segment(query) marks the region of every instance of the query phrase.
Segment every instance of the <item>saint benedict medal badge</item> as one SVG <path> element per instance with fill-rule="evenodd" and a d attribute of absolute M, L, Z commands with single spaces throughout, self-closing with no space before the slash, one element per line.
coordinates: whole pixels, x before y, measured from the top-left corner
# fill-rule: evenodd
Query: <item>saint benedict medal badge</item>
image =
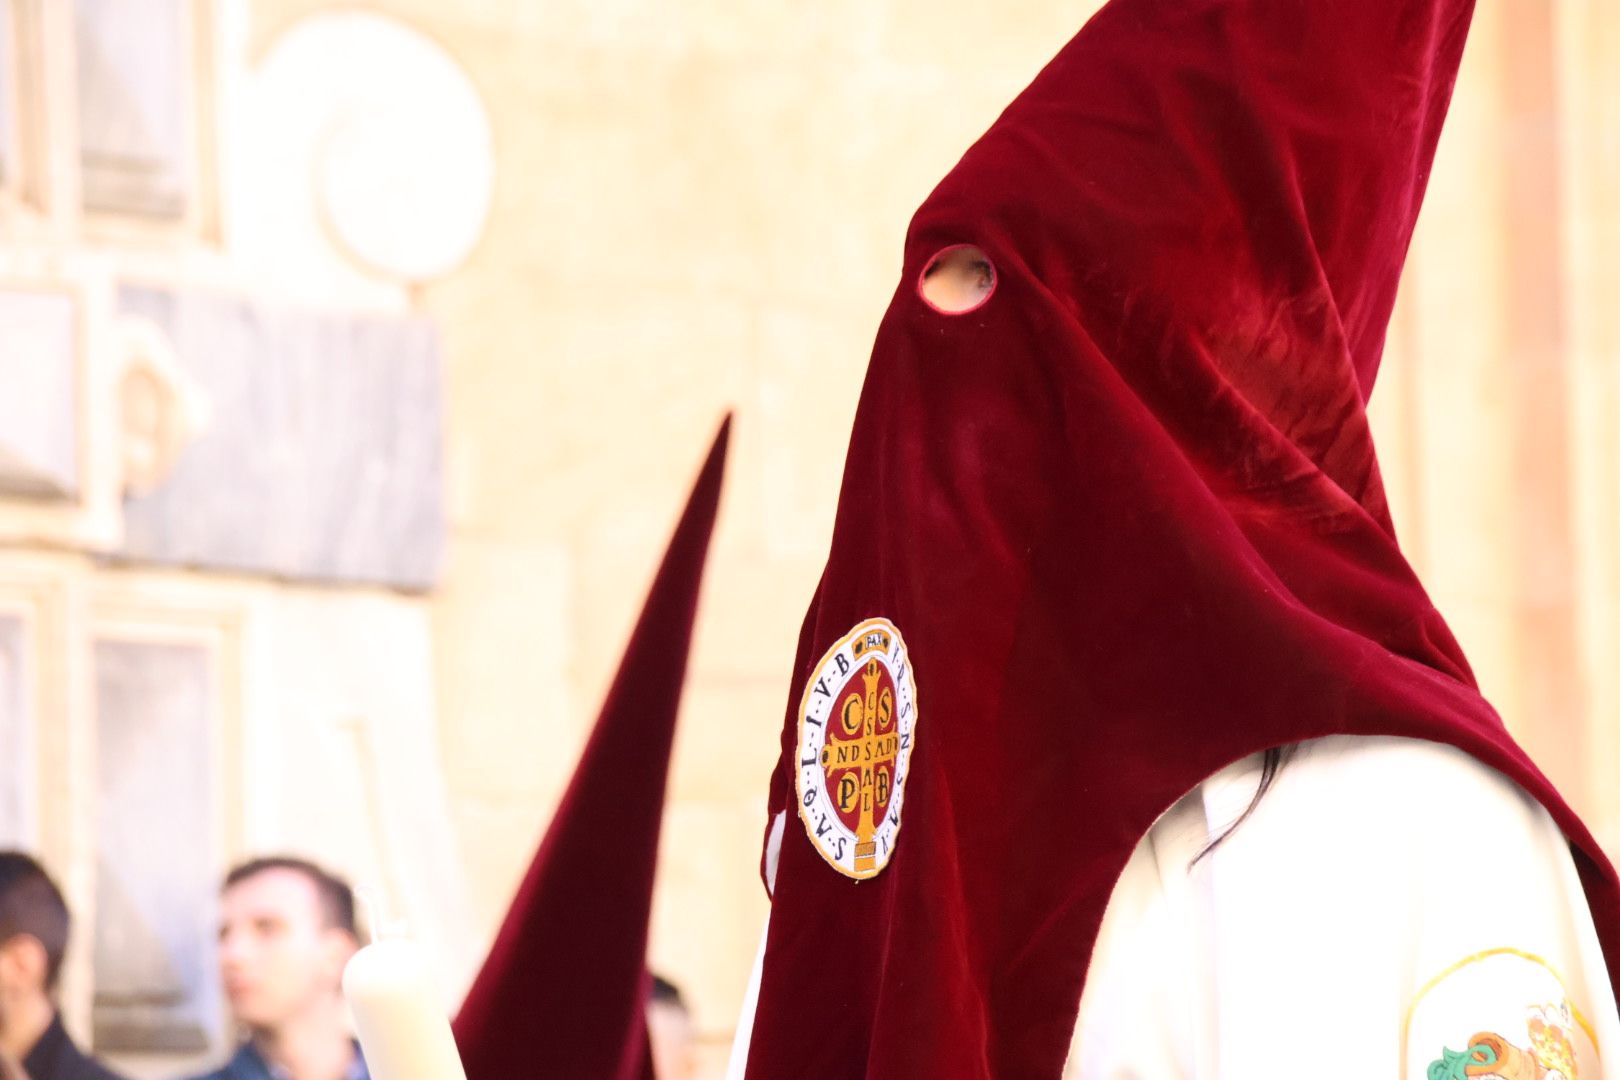
<path fill-rule="evenodd" d="M 855 880 L 873 877 L 885 868 L 893 854 L 901 822 L 906 783 L 918 716 L 914 677 L 906 647 L 896 626 L 884 618 L 864 621 L 829 649 L 809 676 L 799 708 L 796 770 L 799 813 L 814 849 L 837 871 Z"/>

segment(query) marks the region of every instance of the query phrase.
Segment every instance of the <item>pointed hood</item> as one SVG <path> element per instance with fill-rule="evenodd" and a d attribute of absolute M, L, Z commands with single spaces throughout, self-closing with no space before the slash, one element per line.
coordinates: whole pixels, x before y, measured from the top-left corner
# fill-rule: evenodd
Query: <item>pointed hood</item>
<path fill-rule="evenodd" d="M 656 575 L 613 682 L 569 786 L 453 1026 L 469 1080 L 640 1080 L 651 1076 L 644 1012 L 650 986 L 645 957 L 667 773 L 704 565 L 718 505 L 730 427 L 728 416 L 714 441 Z"/>
<path fill-rule="evenodd" d="M 766 850 L 775 890 L 747 1074 L 753 1080 L 1057 1077 L 1063 1065 L 1096 933 L 1115 880 L 1153 819 L 1209 774 L 1258 750 L 1335 733 L 1406 735 L 1454 744 L 1511 777 L 1548 806 L 1571 840 L 1609 956 L 1620 956 L 1620 911 L 1613 872 L 1585 829 L 1507 734 L 1394 540 L 1365 412 L 1396 287 L 1463 47 L 1472 1 L 1112 0 L 1057 56 L 923 203 L 908 230 L 901 282 L 879 329 L 848 453 L 829 560 L 805 622 L 769 808 L 788 822 L 779 853 Z M 938 255 L 964 244 L 983 251 L 994 286 L 982 305 L 949 315 L 923 299 L 920 285 Z"/>

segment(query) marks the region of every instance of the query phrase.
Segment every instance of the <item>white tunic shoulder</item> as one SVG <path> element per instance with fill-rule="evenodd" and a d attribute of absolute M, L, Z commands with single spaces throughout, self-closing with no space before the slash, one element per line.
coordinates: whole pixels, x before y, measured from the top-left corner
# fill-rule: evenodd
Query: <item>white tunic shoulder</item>
<path fill-rule="evenodd" d="M 1247 759 L 1207 780 L 1163 815 L 1138 845 L 1114 890 L 1094 952 L 1066 1076 L 1074 1080 L 1336 1080 L 1501 1078 L 1508 1080 L 1598 1080 L 1605 1052 L 1620 1053 L 1620 1019 L 1586 902 L 1565 839 L 1544 809 L 1513 783 L 1455 748 L 1418 740 L 1340 736 L 1299 744 L 1252 815 L 1205 857 L 1197 856 L 1247 808 L 1259 782 L 1260 757 Z"/>

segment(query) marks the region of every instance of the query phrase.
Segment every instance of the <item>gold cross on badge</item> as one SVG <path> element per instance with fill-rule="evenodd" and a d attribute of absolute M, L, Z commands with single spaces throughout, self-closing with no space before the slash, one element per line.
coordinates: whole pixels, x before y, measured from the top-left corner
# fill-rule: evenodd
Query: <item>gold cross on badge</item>
<path fill-rule="evenodd" d="M 861 674 L 864 691 L 851 691 L 839 707 L 839 723 L 830 728 L 820 761 L 830 780 L 832 772 L 844 771 L 837 784 L 835 802 L 841 814 L 853 812 L 859 799 L 860 813 L 856 830 L 855 871 L 871 870 L 876 864 L 874 807 L 888 801 L 899 744 L 898 732 L 879 733 L 882 728 L 892 728 L 894 712 L 893 689 L 881 686 L 883 670 L 876 658 L 866 662 Z"/>

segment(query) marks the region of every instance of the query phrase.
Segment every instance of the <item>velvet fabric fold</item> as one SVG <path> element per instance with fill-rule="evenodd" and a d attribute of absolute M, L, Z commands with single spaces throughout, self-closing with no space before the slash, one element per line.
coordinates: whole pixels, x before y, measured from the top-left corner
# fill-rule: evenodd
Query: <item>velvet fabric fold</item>
<path fill-rule="evenodd" d="M 1222 766 L 1266 748 L 1331 734 L 1404 735 L 1452 744 L 1506 774 L 1546 805 L 1571 841 L 1612 971 L 1620 954 L 1620 890 L 1601 850 L 1480 695 L 1464 656 L 1400 551 L 1384 496 L 1366 414 L 1397 284 L 1467 33 L 1472 0 L 1112 0 L 1048 65 L 922 204 L 907 233 L 901 282 L 879 329 L 853 430 L 828 563 L 805 622 L 768 809 L 787 815 L 747 1070 L 749 1078 L 1057 1078 L 1065 1058 L 1093 941 L 1112 887 L 1133 846 L 1163 809 Z M 816 844 L 829 822 L 802 808 L 843 775 L 805 749 L 807 695 L 841 638 L 874 618 L 903 634 L 917 709 L 900 829 L 886 866 L 863 881 L 840 872 Z M 971 313 L 944 315 L 919 297 L 919 283 L 934 254 L 960 243 L 980 247 L 995 268 L 995 292 Z"/>
<path fill-rule="evenodd" d="M 719 430 L 679 520 L 576 771 L 453 1027 L 469 1080 L 652 1080 L 645 1011 L 650 985 L 645 954 L 668 767 L 703 571 L 719 501 L 730 427 L 729 415 Z"/>

